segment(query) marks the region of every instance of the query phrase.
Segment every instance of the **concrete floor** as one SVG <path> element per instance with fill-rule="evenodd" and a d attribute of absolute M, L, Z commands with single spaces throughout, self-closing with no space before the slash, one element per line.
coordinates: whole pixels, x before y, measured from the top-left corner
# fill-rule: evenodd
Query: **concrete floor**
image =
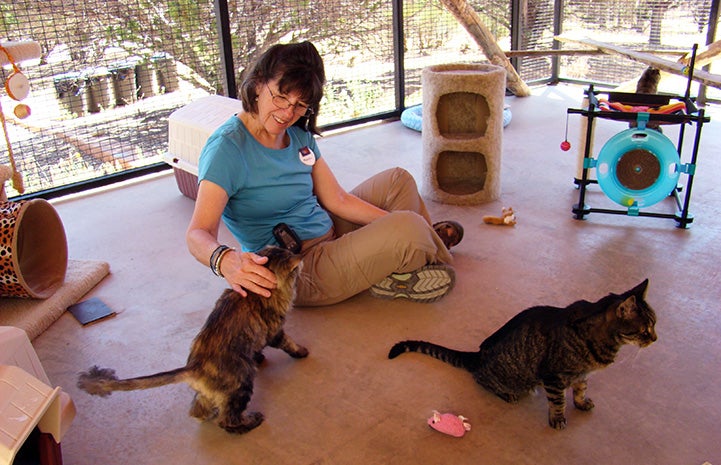
<path fill-rule="evenodd" d="M 694 221 L 689 229 L 677 229 L 674 220 L 593 213 L 583 221 L 573 219 L 570 208 L 579 200 L 574 184 L 580 116 L 569 118 L 570 152 L 562 152 L 567 107 L 579 107 L 584 88 L 563 85 L 535 88 L 533 97 L 508 99 L 514 118 L 503 134 L 502 194 L 500 200 L 477 206 L 457 206 L 428 202 L 434 219 L 459 219 L 466 227 L 465 239 L 454 251 L 458 282 L 451 295 L 434 304 L 382 301 L 363 294 L 331 307 L 295 309 L 285 330 L 312 352 L 308 359 L 294 360 L 271 348 L 257 381 L 251 408 L 264 412 L 267 421 L 248 435 L 231 436 L 213 425 L 199 423 L 186 415 L 193 392 L 183 384 L 139 392 L 117 393 L 105 399 L 90 396 L 75 388 L 76 373 L 94 364 L 115 368 L 121 377 L 142 375 L 183 365 L 189 345 L 225 284 L 188 254 L 183 237 L 194 203 L 179 193 L 172 175 L 167 173 L 81 196 L 53 201 L 66 227 L 71 258 L 107 260 L 112 273 L 88 295 L 100 297 L 119 315 L 83 328 L 67 313 L 33 342 L 51 380 L 72 395 L 79 412 L 62 445 L 66 465 L 160 464 L 468 464 L 647 464 L 688 465 L 721 464 L 721 335 L 719 274 L 721 222 L 721 119 L 714 117 L 704 129 L 691 203 Z M 390 362 L 385 356 L 395 341 L 410 338 L 425 339 L 459 349 L 474 350 L 482 340 L 519 311 L 536 304 L 562 305 L 625 290 L 650 277 L 648 300 L 657 310 L 659 340 L 647 349 L 625 348 L 614 365 L 592 376 L 589 392 L 597 407 L 589 414 L 568 408 L 568 429 L 556 432 L 547 425 L 545 396 L 535 395 L 511 406 L 479 388 L 468 373 L 421 355 L 411 353 Z M 394 121 L 323 137 L 319 146 L 343 185 L 350 188 L 374 172 L 399 164 L 422 180 L 421 135 Z M 473 428 L 462 440 L 442 435 L 425 424 L 433 409 L 467 416 Z M 513 228 L 484 225 L 480 218 L 486 214 L 498 215 L 505 205 L 517 210 L 518 224 Z M 597 146 L 624 127 L 622 123 L 602 121 L 596 131 Z M 587 202 L 591 207 L 610 205 L 597 186 L 591 186 Z M 675 212 L 670 198 L 655 206 L 659 211 Z M 691 148 L 693 129 L 687 129 L 685 148 Z M 663 131 L 675 142 L 676 126 Z M 233 243 L 224 229 L 224 242 Z"/>

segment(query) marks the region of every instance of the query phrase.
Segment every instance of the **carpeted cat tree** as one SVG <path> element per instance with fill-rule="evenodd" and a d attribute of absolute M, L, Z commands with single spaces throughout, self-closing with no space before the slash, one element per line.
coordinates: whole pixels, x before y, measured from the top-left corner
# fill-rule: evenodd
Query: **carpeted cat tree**
<path fill-rule="evenodd" d="M 506 72 L 502 67 L 489 64 L 449 64 L 433 66 L 424 69 L 422 75 L 423 101 L 423 123 L 422 130 L 424 177 L 422 188 L 423 195 L 431 199 L 445 203 L 461 205 L 474 205 L 494 200 L 500 196 L 500 179 L 504 101 L 506 84 Z"/>

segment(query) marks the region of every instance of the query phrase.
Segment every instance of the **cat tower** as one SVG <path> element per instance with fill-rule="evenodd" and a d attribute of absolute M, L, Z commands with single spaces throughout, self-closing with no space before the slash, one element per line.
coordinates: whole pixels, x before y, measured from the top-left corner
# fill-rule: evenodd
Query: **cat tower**
<path fill-rule="evenodd" d="M 474 205 L 495 200 L 500 196 L 500 178 L 504 103 L 506 83 L 506 72 L 502 67 L 489 64 L 450 64 L 427 67 L 422 71 L 423 111 L 422 132 L 424 175 L 422 190 L 424 196 L 440 202 L 459 205 Z"/>

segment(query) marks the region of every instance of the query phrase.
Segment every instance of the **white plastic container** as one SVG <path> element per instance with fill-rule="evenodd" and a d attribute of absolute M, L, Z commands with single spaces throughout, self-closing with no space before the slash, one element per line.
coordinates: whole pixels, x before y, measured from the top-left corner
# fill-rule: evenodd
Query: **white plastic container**
<path fill-rule="evenodd" d="M 164 161 L 173 167 L 176 180 L 179 190 L 189 198 L 195 199 L 197 195 L 197 180 L 199 156 L 208 138 L 215 130 L 232 116 L 242 110 L 242 101 L 235 99 L 217 95 L 210 95 L 194 101 L 172 112 L 169 117 L 169 136 L 168 150 L 164 156 Z"/>

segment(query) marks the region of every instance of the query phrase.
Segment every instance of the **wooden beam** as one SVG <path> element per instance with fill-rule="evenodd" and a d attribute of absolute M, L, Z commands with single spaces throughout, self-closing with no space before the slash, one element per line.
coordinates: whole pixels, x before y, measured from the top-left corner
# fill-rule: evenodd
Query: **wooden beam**
<path fill-rule="evenodd" d="M 528 57 L 551 56 L 569 56 L 592 55 L 598 55 L 606 53 L 601 50 L 596 48 L 592 49 L 556 49 L 534 50 L 512 50 L 504 51 L 505 55 L 510 58 L 515 57 Z M 682 57 L 686 55 L 687 51 L 671 50 L 647 50 L 646 53 L 651 53 L 655 55 L 667 55 L 677 57 Z"/>
<path fill-rule="evenodd" d="M 627 48 L 606 43 L 586 38 L 584 39 L 579 39 L 562 36 L 556 36 L 556 40 L 563 42 L 573 42 L 597 48 L 608 54 L 619 55 L 669 73 L 681 76 L 688 76 L 685 72 L 686 65 L 681 63 L 663 59 L 647 53 L 641 52 L 636 52 Z M 704 84 L 710 86 L 721 89 L 721 75 L 714 74 L 695 68 L 692 75 L 693 80 Z"/>
<path fill-rule="evenodd" d="M 483 24 L 473 8 L 468 4 L 466 0 L 440 0 L 444 5 L 456 18 L 465 28 L 481 48 L 488 59 L 491 63 L 502 67 L 506 70 L 507 80 L 506 86 L 516 97 L 523 97 L 531 95 L 530 89 L 520 77 L 504 53 L 498 45 L 496 39 L 492 34 Z"/>
<path fill-rule="evenodd" d="M 695 62 L 695 68 L 704 66 L 717 59 L 718 55 L 721 55 L 721 39 L 697 50 Z M 680 59 L 678 61 L 684 65 L 688 65 L 690 63 L 691 53 L 689 52 Z"/>
<path fill-rule="evenodd" d="M 8 56 L 8 52 L 17 65 L 18 64 L 24 61 L 40 58 L 41 54 L 41 49 L 39 43 L 32 41 L 24 41 L 20 42 L 16 41 L 4 41 L 0 43 L 4 50 L 0 49 L 0 66 L 5 66 L 11 64 L 11 61 Z"/>

